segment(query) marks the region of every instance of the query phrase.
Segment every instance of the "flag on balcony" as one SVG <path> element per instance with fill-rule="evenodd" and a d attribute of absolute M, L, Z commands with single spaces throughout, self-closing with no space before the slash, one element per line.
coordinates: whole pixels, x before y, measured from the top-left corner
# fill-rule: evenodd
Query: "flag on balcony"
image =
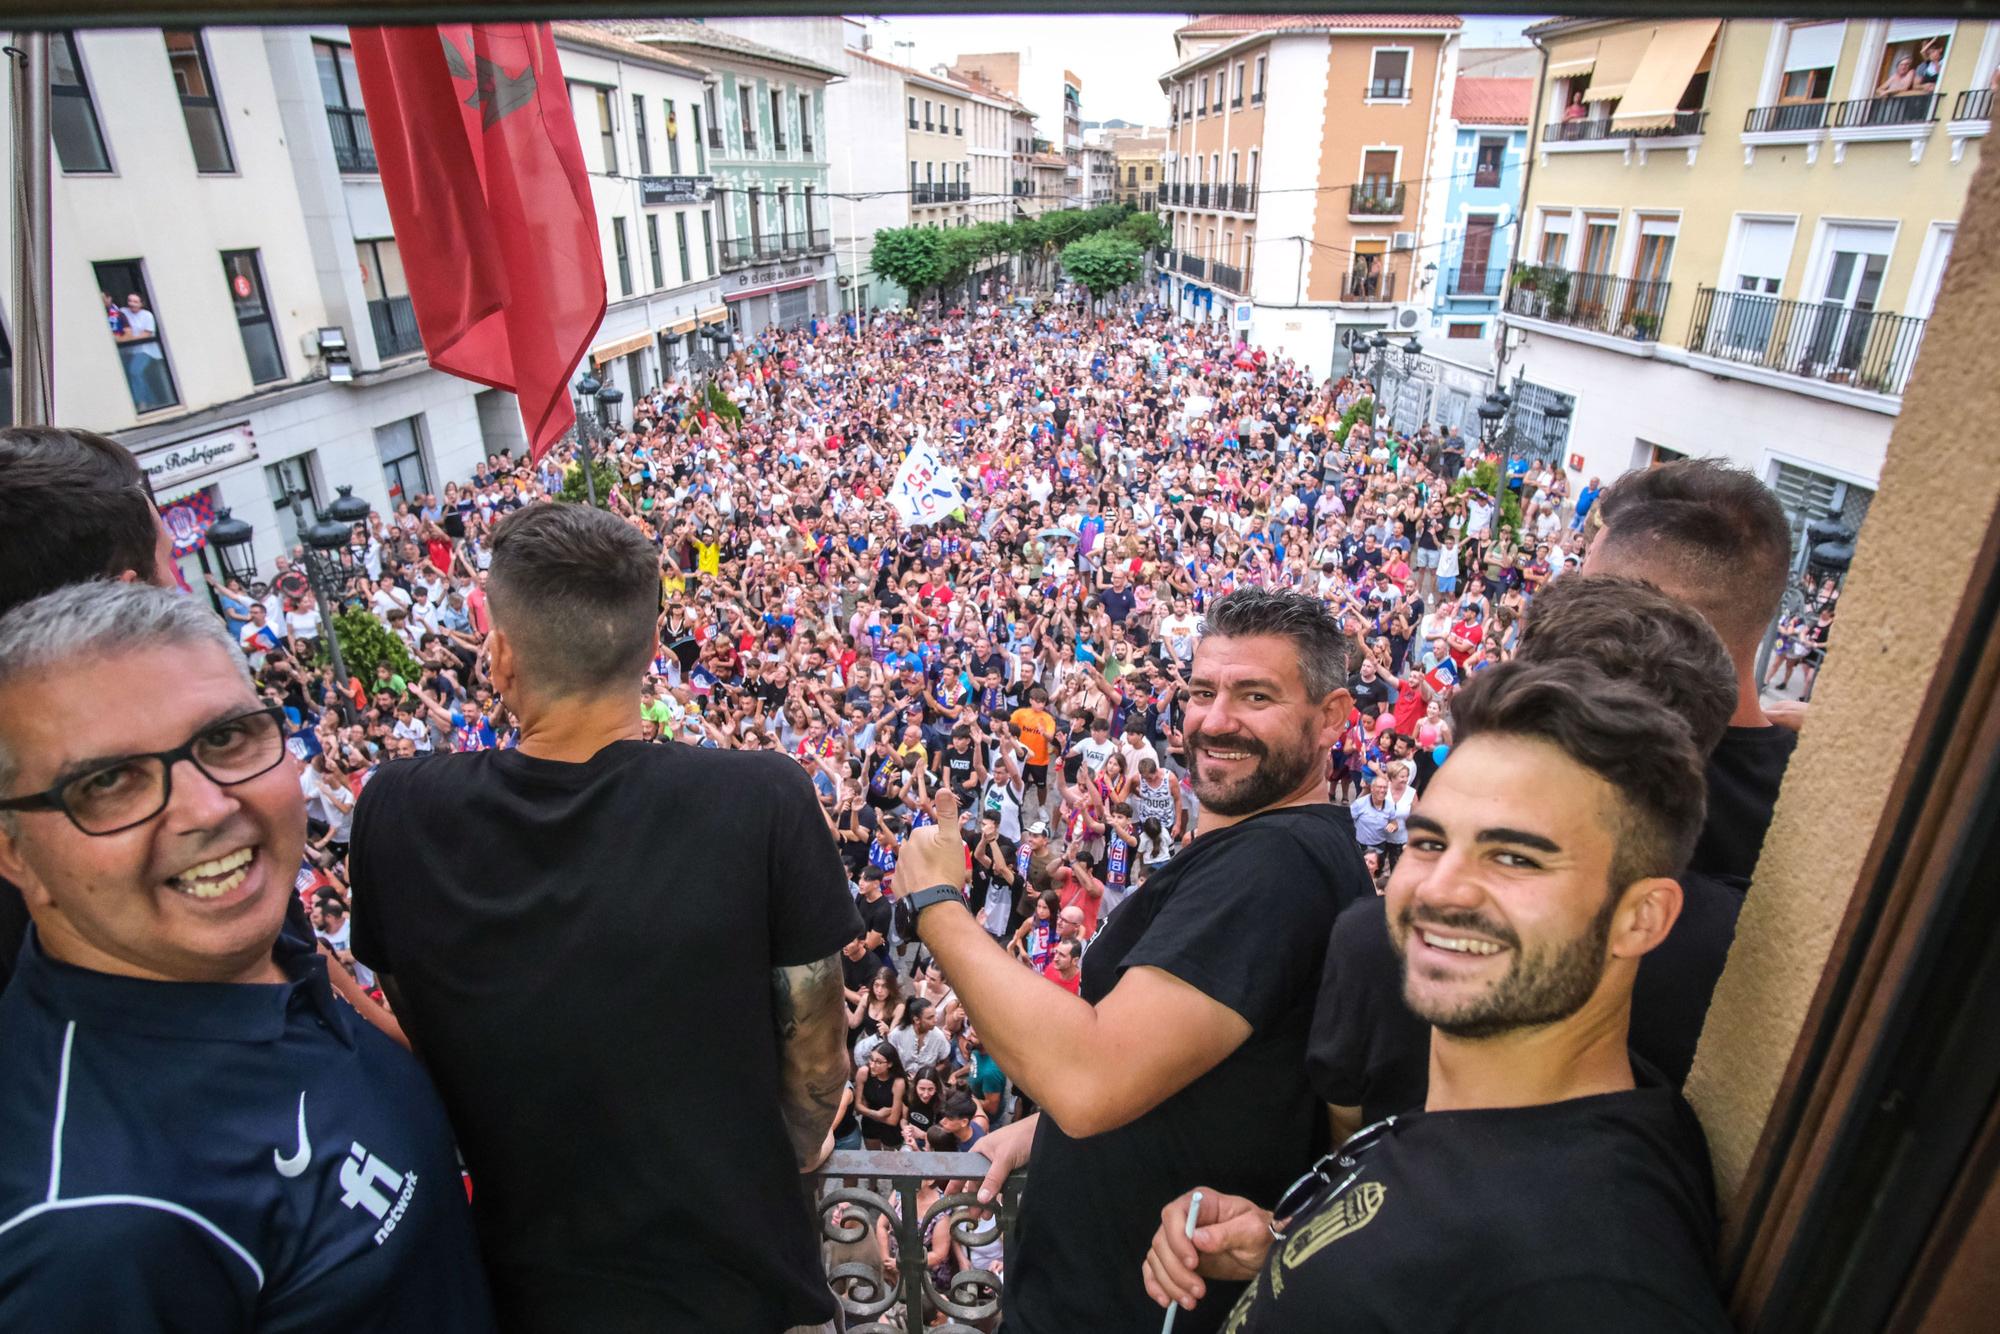
<path fill-rule="evenodd" d="M 575 423 L 567 382 L 603 318 L 606 302 L 604 269 L 588 178 L 550 26 L 542 22 L 351 29 L 352 46 L 391 218 L 424 347 L 432 365 L 469 380 L 516 393 L 533 458 L 538 458 Z"/>

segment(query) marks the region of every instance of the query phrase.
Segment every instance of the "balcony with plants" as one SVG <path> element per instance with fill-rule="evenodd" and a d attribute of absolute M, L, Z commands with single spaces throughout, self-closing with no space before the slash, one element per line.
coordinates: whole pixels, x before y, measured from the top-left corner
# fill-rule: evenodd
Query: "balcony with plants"
<path fill-rule="evenodd" d="M 1508 315 L 1646 345 L 1658 341 L 1671 286 L 1670 282 L 1633 279 L 1603 273 L 1575 272 L 1557 267 L 1516 263 L 1511 273 L 1505 308 Z"/>
<path fill-rule="evenodd" d="M 1407 182 L 1371 179 L 1359 182 L 1349 187 L 1348 218 L 1355 221 L 1388 221 L 1399 220 L 1404 216 L 1407 193 Z"/>

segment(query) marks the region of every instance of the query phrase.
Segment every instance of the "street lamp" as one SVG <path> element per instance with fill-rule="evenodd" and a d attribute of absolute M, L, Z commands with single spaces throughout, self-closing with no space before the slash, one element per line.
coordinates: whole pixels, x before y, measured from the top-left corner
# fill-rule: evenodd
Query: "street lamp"
<path fill-rule="evenodd" d="M 255 581 L 256 569 L 253 547 L 254 533 L 250 524 L 233 516 L 227 507 L 217 509 L 215 519 L 207 530 L 206 539 L 209 545 L 216 550 L 222 569 L 224 584 L 234 579 L 246 589 Z"/>
<path fill-rule="evenodd" d="M 594 455 L 591 444 L 595 428 L 595 401 L 602 387 L 601 383 L 591 370 L 587 369 L 572 386 L 578 396 L 576 436 L 582 455 L 581 463 L 588 500 L 592 507 L 596 506 L 594 482 Z"/>
<path fill-rule="evenodd" d="M 354 525 L 365 522 L 371 510 L 367 502 L 353 496 L 351 486 L 338 486 L 336 500 L 308 526 L 304 525 L 303 489 L 290 492 L 291 505 L 300 527 L 306 575 L 319 609 L 338 688 L 345 695 L 349 676 L 339 642 L 335 622 L 347 577 L 340 554 L 351 547 Z"/>
<path fill-rule="evenodd" d="M 596 398 L 601 408 L 600 417 L 601 424 L 608 429 L 618 425 L 617 405 L 623 400 L 624 394 L 614 385 L 606 384 L 596 391 Z"/>

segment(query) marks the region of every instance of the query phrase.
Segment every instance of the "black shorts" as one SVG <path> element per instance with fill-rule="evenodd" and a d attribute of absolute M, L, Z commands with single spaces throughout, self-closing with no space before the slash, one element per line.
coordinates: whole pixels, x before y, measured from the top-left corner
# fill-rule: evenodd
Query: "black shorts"
<path fill-rule="evenodd" d="M 1047 784 L 1048 770 L 1048 764 L 1028 764 L 1023 766 L 1024 782 L 1029 785 L 1045 789 Z"/>

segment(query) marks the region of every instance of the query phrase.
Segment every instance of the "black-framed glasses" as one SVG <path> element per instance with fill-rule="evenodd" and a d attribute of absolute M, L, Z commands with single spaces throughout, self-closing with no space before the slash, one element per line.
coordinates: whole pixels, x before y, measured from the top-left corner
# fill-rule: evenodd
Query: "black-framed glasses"
<path fill-rule="evenodd" d="M 1314 1214 L 1343 1195 L 1358 1180 L 1361 1169 L 1360 1157 L 1388 1136 L 1400 1118 L 1395 1114 L 1360 1129 L 1337 1149 L 1321 1158 L 1283 1193 L 1274 1208 L 1268 1227 L 1274 1240 L 1283 1241 L 1292 1222 Z"/>
<path fill-rule="evenodd" d="M 246 712 L 209 724 L 181 746 L 169 751 L 127 756 L 98 763 L 65 778 L 45 791 L 0 801 L 0 811 L 60 810 L 84 834 L 98 837 L 122 832 L 157 817 L 170 800 L 173 766 L 185 759 L 217 786 L 235 786 L 274 769 L 286 753 L 283 709 L 274 706 Z"/>

